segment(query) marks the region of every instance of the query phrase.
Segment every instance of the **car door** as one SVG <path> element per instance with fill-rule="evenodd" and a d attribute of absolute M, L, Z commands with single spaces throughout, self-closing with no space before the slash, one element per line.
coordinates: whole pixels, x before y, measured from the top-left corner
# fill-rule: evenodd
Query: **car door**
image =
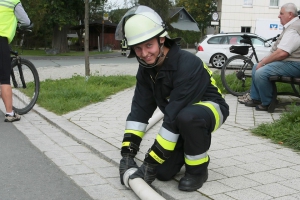
<path fill-rule="evenodd" d="M 252 38 L 252 43 L 254 47 L 258 57 L 258 61 L 262 60 L 263 58 L 269 54 L 271 47 L 271 45 L 265 45 L 265 43 L 263 39 L 261 38 Z M 252 60 L 255 64 L 256 62 L 255 58 L 254 57 Z"/>
<path fill-rule="evenodd" d="M 220 53 L 225 54 L 226 52 L 226 48 L 228 48 L 228 44 L 227 37 L 225 36 L 217 36 L 210 38 L 207 42 L 209 46 L 208 51 L 209 49 L 209 55 L 212 56 L 213 54 Z"/>

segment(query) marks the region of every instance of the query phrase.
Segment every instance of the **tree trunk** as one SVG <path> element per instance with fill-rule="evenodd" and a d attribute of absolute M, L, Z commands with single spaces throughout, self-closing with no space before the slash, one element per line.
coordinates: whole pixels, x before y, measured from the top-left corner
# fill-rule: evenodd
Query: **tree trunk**
<path fill-rule="evenodd" d="M 53 29 L 52 47 L 52 48 L 57 50 L 59 54 L 60 53 L 64 53 L 69 51 L 68 46 L 67 38 L 68 26 L 64 26 L 60 28 L 59 26 L 55 26 Z"/>

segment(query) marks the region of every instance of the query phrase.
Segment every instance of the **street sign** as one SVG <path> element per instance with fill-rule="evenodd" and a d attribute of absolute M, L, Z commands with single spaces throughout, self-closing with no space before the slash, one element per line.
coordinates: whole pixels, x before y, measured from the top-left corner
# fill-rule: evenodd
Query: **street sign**
<path fill-rule="evenodd" d="M 103 15 L 103 19 L 106 20 L 108 20 L 109 15 L 107 14 L 109 13 L 104 13 Z"/>

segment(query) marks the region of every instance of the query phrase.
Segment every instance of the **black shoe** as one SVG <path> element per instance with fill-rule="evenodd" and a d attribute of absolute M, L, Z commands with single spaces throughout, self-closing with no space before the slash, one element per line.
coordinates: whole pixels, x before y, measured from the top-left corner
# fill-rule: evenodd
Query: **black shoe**
<path fill-rule="evenodd" d="M 268 111 L 268 109 L 269 105 L 263 106 L 265 105 L 257 105 L 255 109 L 258 111 Z"/>
<path fill-rule="evenodd" d="M 263 102 L 256 100 L 251 100 L 246 102 L 245 101 L 245 106 L 250 107 L 256 107 L 256 106 L 261 104 Z"/>
<path fill-rule="evenodd" d="M 200 188 L 202 187 L 203 183 L 207 181 L 208 177 L 208 170 L 206 169 L 205 173 L 201 175 L 193 175 L 189 174 L 186 172 L 184 177 L 180 179 L 178 187 L 179 190 L 186 191 L 195 191 Z"/>

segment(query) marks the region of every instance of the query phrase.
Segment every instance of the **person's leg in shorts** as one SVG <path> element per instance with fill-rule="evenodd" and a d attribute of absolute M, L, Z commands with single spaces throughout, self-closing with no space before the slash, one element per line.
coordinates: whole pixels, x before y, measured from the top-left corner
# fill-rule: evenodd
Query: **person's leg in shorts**
<path fill-rule="evenodd" d="M 6 111 L 5 120 L 7 122 L 11 122 L 20 120 L 20 116 L 18 114 L 14 113 L 12 106 L 12 89 L 10 83 L 10 72 L 11 68 L 10 57 L 10 51 L 8 42 L 7 38 L 3 37 L 0 37 L 0 78 L 1 96 L 5 106 Z"/>

